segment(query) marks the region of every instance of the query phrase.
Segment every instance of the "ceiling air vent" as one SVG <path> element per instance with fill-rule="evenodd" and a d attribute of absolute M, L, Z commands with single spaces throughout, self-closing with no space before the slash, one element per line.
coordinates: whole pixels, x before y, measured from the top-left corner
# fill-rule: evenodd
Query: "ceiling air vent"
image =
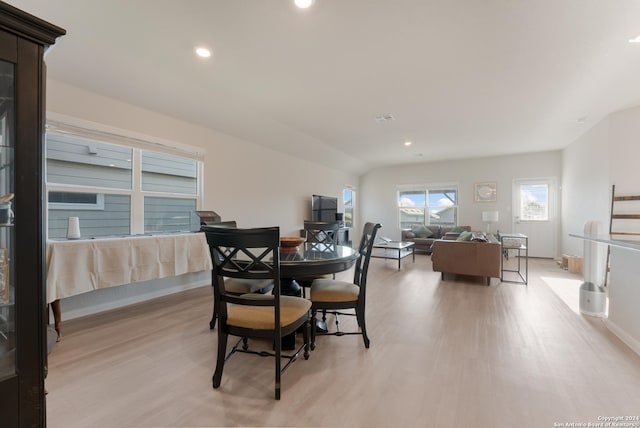
<path fill-rule="evenodd" d="M 394 121 L 395 119 L 395 117 L 391 114 L 388 113 L 386 114 L 379 115 L 375 117 L 376 122 L 380 123 L 390 121 Z"/>

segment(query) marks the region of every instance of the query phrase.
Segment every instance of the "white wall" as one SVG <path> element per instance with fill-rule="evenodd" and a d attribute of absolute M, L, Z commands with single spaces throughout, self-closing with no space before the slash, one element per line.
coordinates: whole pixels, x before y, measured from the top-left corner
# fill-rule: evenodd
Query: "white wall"
<path fill-rule="evenodd" d="M 632 194 L 640 194 L 640 145 L 638 141 L 640 134 L 640 107 L 636 107 L 614 113 L 601 121 L 565 149 L 562 158 L 562 247 L 563 253 L 581 255 L 583 251 L 583 243 L 578 239 L 569 237 L 568 233 L 582 233 L 585 221 L 596 220 L 602 222 L 602 233 L 608 234 L 611 204 L 611 188 L 615 183 L 617 195 Z"/>
<path fill-rule="evenodd" d="M 61 82 L 47 80 L 47 114 L 59 119 L 64 117 L 74 120 L 77 124 L 90 122 L 152 138 L 205 149 L 204 200 L 203 210 L 214 210 L 225 220 L 236 220 L 241 227 L 266 226 L 280 226 L 282 235 L 298 235 L 304 220 L 310 218 L 311 195 L 315 193 L 341 197 L 343 188 L 348 184 L 358 191 L 358 177 L 347 172 L 332 169 L 265 148 L 257 144 L 239 139 L 214 130 L 195 125 L 88 92 Z M 175 280 L 154 281 L 119 287 L 109 291 L 68 298 L 61 302 L 64 319 L 114 307 L 190 287 L 210 283 L 210 273 L 180 277 Z"/>
<path fill-rule="evenodd" d="M 475 230 L 485 230 L 486 226 L 481 220 L 483 210 L 499 210 L 499 223 L 492 226 L 492 230 L 511 231 L 512 194 L 512 181 L 517 178 L 539 178 L 554 177 L 559 179 L 561 175 L 561 151 L 550 151 L 519 155 L 515 155 L 441 162 L 412 164 L 382 168 L 370 171 L 360 179 L 360 211 L 363 221 L 375 221 L 383 224 L 380 234 L 395 239 L 400 239 L 400 231 L 397 206 L 397 186 L 409 184 L 458 183 L 459 192 L 459 225 L 469 225 Z M 478 203 L 474 201 L 474 182 L 495 181 L 498 186 L 497 203 Z"/>
<path fill-rule="evenodd" d="M 611 183 L 616 185 L 616 194 L 640 194 L 640 106 L 615 113 L 610 116 L 611 125 L 610 138 L 610 149 L 609 164 Z"/>
<path fill-rule="evenodd" d="M 562 162 L 562 189 L 561 193 L 562 207 L 561 245 L 563 254 L 583 256 L 584 243 L 580 239 L 568 237 L 569 233 L 582 234 L 585 222 L 593 220 L 600 221 L 603 233 L 607 233 L 609 225 L 610 197 L 609 143 L 610 133 L 610 118 L 605 118 L 563 151 Z"/>
<path fill-rule="evenodd" d="M 562 218 L 563 240 L 563 252 L 583 255 L 584 242 L 580 239 L 568 237 L 569 233 L 582 233 L 584 222 L 590 220 L 602 221 L 604 234 L 608 234 L 611 205 L 611 185 L 616 184 L 616 195 L 640 194 L 640 168 L 638 162 L 640 158 L 640 145 L 637 140 L 640 135 L 640 106 L 612 114 L 599 123 L 563 151 L 563 207 Z M 608 284 L 609 308 L 606 323 L 607 327 L 639 354 L 640 352 L 640 322 L 637 316 L 638 303 L 640 299 L 640 287 L 638 287 L 638 269 L 640 258 L 640 251 L 612 247 L 611 253 L 611 272 Z M 599 245 L 600 258 L 598 262 L 604 272 L 604 255 L 607 245 Z M 613 229 L 618 230 L 615 223 Z"/>

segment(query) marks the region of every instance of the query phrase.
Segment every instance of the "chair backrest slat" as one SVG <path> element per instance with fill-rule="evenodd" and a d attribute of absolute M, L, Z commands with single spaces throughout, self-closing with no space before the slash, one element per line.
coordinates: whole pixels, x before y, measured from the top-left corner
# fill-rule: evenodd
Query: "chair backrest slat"
<path fill-rule="evenodd" d="M 280 294 L 280 266 L 279 243 L 279 227 L 244 229 L 232 228 L 224 226 L 208 225 L 200 229 L 205 233 L 210 249 L 214 267 L 213 272 L 214 298 L 221 302 L 219 317 L 227 317 L 225 302 L 230 301 L 236 304 L 252 306 L 275 306 L 276 327 L 280 325 L 280 312 L 279 308 Z M 257 300 L 253 298 L 231 295 L 227 295 L 224 288 L 224 277 L 247 279 L 268 279 L 274 282 L 273 299 L 265 299 Z"/>
<path fill-rule="evenodd" d="M 339 222 L 328 222 L 306 221 L 304 223 L 305 241 L 311 243 L 319 243 L 331 245 L 337 245 L 338 236 L 338 232 L 340 224 Z"/>

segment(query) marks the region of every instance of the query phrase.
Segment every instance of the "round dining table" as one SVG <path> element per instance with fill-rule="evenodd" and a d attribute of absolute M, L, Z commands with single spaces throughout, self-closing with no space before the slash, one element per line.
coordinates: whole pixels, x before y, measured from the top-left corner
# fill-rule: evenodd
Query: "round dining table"
<path fill-rule="evenodd" d="M 357 250 L 347 246 L 319 243 L 315 243 L 305 242 L 299 246 L 291 248 L 281 247 L 280 252 L 280 263 L 281 293 L 285 295 L 301 296 L 301 286 L 294 280 L 297 278 L 305 278 L 332 274 L 350 269 L 354 264 L 359 254 Z"/>

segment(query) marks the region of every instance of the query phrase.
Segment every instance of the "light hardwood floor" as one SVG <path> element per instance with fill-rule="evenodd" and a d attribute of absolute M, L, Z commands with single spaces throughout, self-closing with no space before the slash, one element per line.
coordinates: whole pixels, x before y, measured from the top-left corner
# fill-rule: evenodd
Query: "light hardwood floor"
<path fill-rule="evenodd" d="M 405 258 L 401 272 L 394 261 L 372 259 L 367 299 L 367 323 L 372 348 L 365 349 L 360 336 L 321 337 L 309 360 L 299 359 L 284 373 L 282 401 L 273 400 L 273 359 L 236 353 L 226 364 L 220 389 L 212 390 L 211 377 L 214 369 L 217 333 L 208 329 L 212 295 L 208 286 L 97 315 L 64 322 L 64 336 L 49 356 L 47 416 L 49 428 L 277 426 L 349 427 L 552 427 L 565 422 L 597 423 L 600 417 L 640 415 L 640 357 L 609 332 L 600 319 L 582 316 L 569 308 L 547 284 L 552 279 L 580 279 L 547 260 L 530 260 L 530 286 L 492 281 L 488 288 L 481 279 L 448 277 L 442 282 L 439 273 L 432 272 L 429 256 L 417 255 L 415 263 Z M 351 318 L 340 317 L 344 327 L 355 324 Z M 339 276 L 350 279 L 351 272 Z"/>

